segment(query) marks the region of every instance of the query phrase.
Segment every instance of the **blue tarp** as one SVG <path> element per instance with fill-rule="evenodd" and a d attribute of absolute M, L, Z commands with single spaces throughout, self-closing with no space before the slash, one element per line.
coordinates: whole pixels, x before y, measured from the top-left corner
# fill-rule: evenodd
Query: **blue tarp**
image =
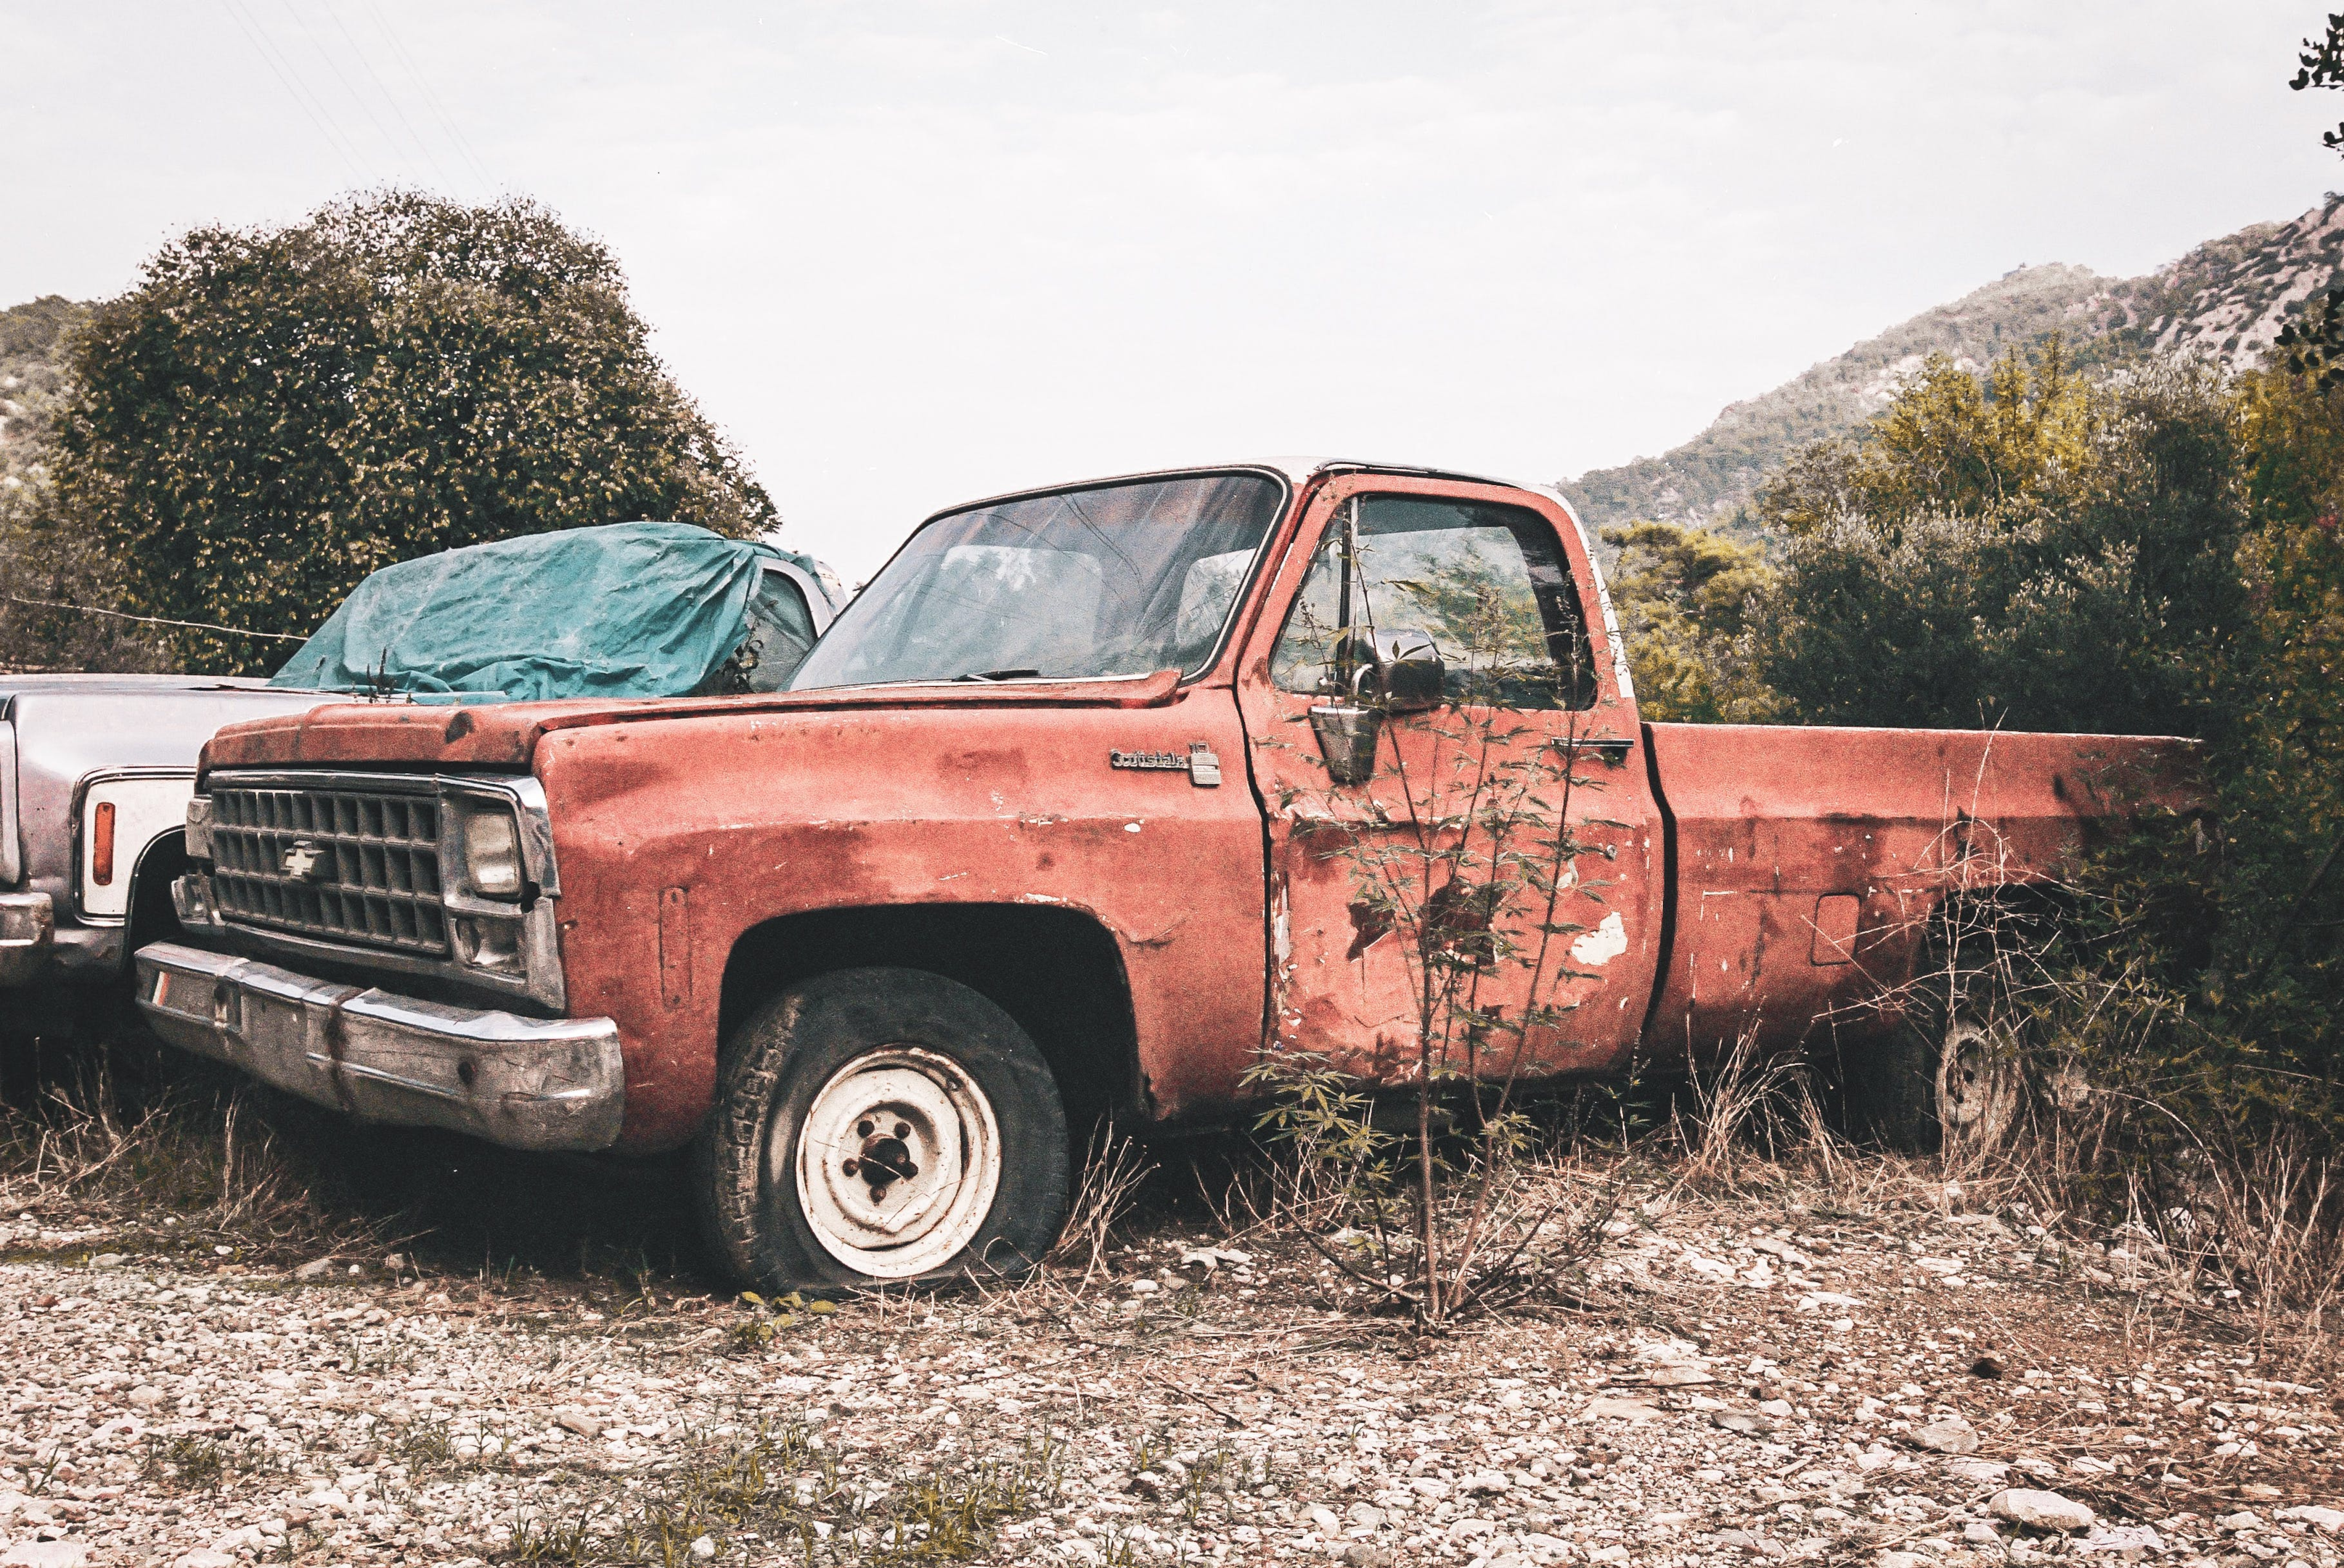
<path fill-rule="evenodd" d="M 811 564 L 765 543 L 726 539 L 693 524 L 642 521 L 545 533 L 459 549 L 389 566 L 368 576 L 269 683 L 278 687 L 405 694 L 425 701 L 535 700 L 586 696 L 651 697 L 714 691 L 774 689 L 802 657 L 814 632 L 795 586 L 765 566 L 783 561 Z"/>

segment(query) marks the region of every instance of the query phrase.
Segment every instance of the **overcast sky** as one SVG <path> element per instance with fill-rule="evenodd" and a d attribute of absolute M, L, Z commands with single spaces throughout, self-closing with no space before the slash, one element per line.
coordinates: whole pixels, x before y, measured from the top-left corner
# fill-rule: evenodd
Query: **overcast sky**
<path fill-rule="evenodd" d="M 614 248 L 675 374 L 747 452 L 799 542 L 860 577 L 924 513 L 958 500 L 1028 484 L 1188 460 L 1303 451 L 1386 457 L 1542 481 L 1662 450 L 1696 433 L 1722 407 L 2023 263 L 2064 260 L 2129 276 L 2250 222 L 2296 216 L 2344 177 L 2317 135 L 2344 116 L 2344 95 L 2288 93 L 2295 46 L 2321 7 L 2268 0 L 1781 3 L 1058 5 L 955 0 L 757 5 L 322 0 L 0 1 L 10 141 L 0 172 L 0 301 L 118 292 L 158 244 L 193 224 L 287 222 L 349 187 L 398 181 L 473 198 L 527 192 Z"/>

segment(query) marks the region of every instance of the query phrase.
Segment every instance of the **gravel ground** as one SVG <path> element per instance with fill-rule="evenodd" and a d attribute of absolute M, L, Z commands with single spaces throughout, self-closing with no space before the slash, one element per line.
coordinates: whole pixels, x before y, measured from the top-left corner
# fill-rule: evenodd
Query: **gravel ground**
<path fill-rule="evenodd" d="M 1340 1307 L 1341 1285 L 1308 1249 L 1143 1213 L 1090 1281 L 1058 1272 L 1010 1291 L 763 1307 L 680 1291 L 676 1279 L 461 1277 L 378 1253 L 280 1267 L 162 1232 L 92 1229 L 16 1185 L 0 1228 L 0 1563 L 460 1563 L 1339 1562 L 1351 1565 L 1857 1562 L 1894 1568 L 2109 1553 L 2128 1561 L 2337 1563 L 2344 1497 L 2324 1351 L 2258 1339 L 2238 1305 L 2175 1290 L 2148 1248 L 2061 1243 L 2016 1210 L 1969 1211 L 1958 1189 L 1911 1178 L 1850 1190 L 1703 1197 L 1657 1182 L 1632 1189 L 1568 1305 L 1430 1337 Z"/>

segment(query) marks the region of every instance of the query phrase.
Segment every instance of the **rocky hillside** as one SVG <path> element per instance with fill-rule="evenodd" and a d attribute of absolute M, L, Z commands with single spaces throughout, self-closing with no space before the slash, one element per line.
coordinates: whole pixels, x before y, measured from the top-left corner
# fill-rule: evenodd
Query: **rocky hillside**
<path fill-rule="evenodd" d="M 1731 526 L 1762 477 L 1801 443 L 1850 430 L 1885 405 L 1899 380 L 1935 352 L 1977 369 L 2008 347 L 2032 345 L 2054 331 L 2064 332 L 2086 356 L 2111 356 L 2137 349 L 2195 350 L 2242 367 L 2255 363 L 2288 317 L 2331 281 L 2344 255 L 2344 197 L 2334 197 L 2289 223 L 2258 225 L 2206 244 L 2147 277 L 2117 280 L 2064 263 L 2022 268 L 1960 299 L 1911 319 L 1758 397 L 1727 406 L 1705 431 L 1664 455 L 1581 475 L 1561 486 L 1592 526 L 1644 518 Z"/>

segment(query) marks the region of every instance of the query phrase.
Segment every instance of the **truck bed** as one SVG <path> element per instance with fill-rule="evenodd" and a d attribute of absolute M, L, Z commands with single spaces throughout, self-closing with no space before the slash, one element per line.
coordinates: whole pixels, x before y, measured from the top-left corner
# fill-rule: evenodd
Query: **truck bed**
<path fill-rule="evenodd" d="M 2138 804 L 2181 800 L 2194 743 L 2167 737 L 1776 726 L 1646 723 L 1646 749 L 1667 832 L 1669 895 L 1662 970 L 1645 1037 L 1648 1048 L 1704 1056 L 1747 1030 L 1765 1044 L 1794 1044 L 1834 1009 L 1855 1009 L 1912 972 L 1926 914 L 1948 891 L 2005 889 L 2054 884 L 2108 819 Z"/>

